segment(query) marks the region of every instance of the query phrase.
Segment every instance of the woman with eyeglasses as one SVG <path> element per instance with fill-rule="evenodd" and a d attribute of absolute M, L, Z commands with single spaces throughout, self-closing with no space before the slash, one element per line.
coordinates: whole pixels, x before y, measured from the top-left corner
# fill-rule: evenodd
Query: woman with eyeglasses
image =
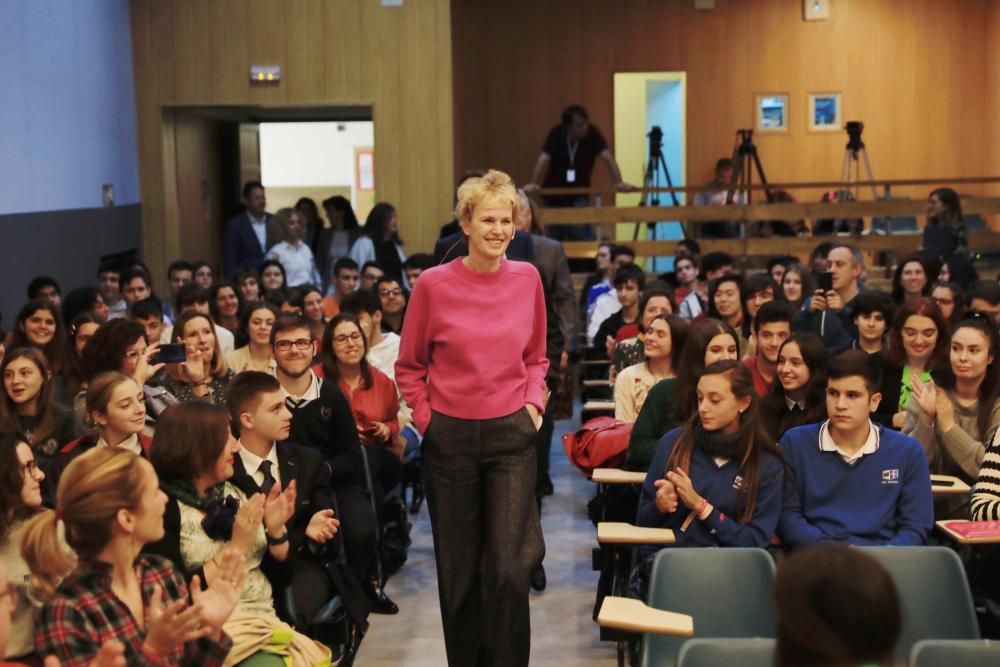
<path fill-rule="evenodd" d="M 29 595 L 30 583 L 30 571 L 20 552 L 23 533 L 27 520 L 42 508 L 41 482 L 45 479 L 45 475 L 37 464 L 30 446 L 18 433 L 7 432 L 0 435 L 0 560 L 7 574 L 8 588 L 12 597 L 12 617 L 6 649 L 3 655 L 9 660 L 25 660 L 31 658 L 34 651 L 34 629 L 33 616 L 35 608 Z"/>
<path fill-rule="evenodd" d="M 366 448 L 372 473 L 377 510 L 381 510 L 386 491 L 393 489 L 402 479 L 403 469 L 401 459 L 405 445 L 399 438 L 400 425 L 398 421 L 399 405 L 396 386 L 392 379 L 369 364 L 367 360 L 367 343 L 355 314 L 341 313 L 330 321 L 324 334 L 321 347 L 322 375 L 325 379 L 336 383 L 350 404 L 361 442 Z"/>

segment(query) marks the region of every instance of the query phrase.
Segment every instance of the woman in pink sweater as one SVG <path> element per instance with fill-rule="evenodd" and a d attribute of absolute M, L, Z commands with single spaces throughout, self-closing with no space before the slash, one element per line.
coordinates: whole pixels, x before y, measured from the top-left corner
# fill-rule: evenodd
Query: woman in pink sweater
<path fill-rule="evenodd" d="M 425 489 L 432 523 L 447 657 L 450 665 L 528 665 L 530 643 L 529 574 L 542 561 L 544 547 L 534 493 L 536 470 L 534 441 L 544 407 L 546 313 L 541 281 L 534 265 L 505 259 L 504 254 L 514 234 L 513 218 L 519 198 L 508 175 L 492 170 L 483 177 L 467 179 L 459 189 L 456 216 L 468 241 L 469 255 L 423 272 L 411 296 L 395 369 L 398 387 L 413 412 L 414 423 L 423 434 Z"/>

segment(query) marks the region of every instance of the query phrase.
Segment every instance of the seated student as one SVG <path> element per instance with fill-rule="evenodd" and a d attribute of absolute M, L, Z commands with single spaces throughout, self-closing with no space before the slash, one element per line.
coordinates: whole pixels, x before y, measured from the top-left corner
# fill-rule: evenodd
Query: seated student
<path fill-rule="evenodd" d="M 1000 286 L 996 281 L 986 280 L 979 280 L 972 283 L 969 293 L 970 309 L 983 312 L 991 316 L 1000 324 Z"/>
<path fill-rule="evenodd" d="M 607 288 L 602 284 L 595 285 L 591 290 L 592 293 L 597 292 L 592 300 L 588 294 L 588 308 L 585 320 L 588 340 L 592 340 L 596 334 L 596 330 L 606 318 L 621 308 L 613 284 L 614 276 L 618 269 L 629 264 L 634 264 L 635 252 L 629 246 L 617 245 L 612 247 Z"/>
<path fill-rule="evenodd" d="M 359 290 L 345 298 L 341 306 L 341 312 L 352 314 L 356 317 L 366 338 L 368 349 L 366 357 L 369 364 L 391 378 L 395 377 L 395 363 L 399 353 L 400 338 L 398 334 L 391 331 L 384 331 L 381 325 L 383 317 L 381 300 L 370 291 Z"/>
<path fill-rule="evenodd" d="M 278 312 L 274 306 L 264 301 L 255 301 L 247 304 L 241 318 L 241 330 L 245 332 L 248 340 L 248 344 L 237 349 L 225 356 L 226 366 L 236 374 L 249 370 L 268 372 L 273 374 L 275 365 L 273 354 L 270 344 L 270 331 Z"/>
<path fill-rule="evenodd" d="M 281 262 L 275 259 L 267 259 L 261 264 L 260 273 L 260 282 L 267 299 L 271 300 L 270 293 L 278 291 L 283 291 L 288 288 L 285 270 Z"/>
<path fill-rule="evenodd" d="M 708 297 L 708 317 L 725 322 L 731 326 L 737 334 L 741 358 L 748 354 L 749 335 L 744 333 L 744 311 L 740 296 L 743 279 L 738 273 L 728 273 L 710 283 Z"/>
<path fill-rule="evenodd" d="M 182 259 L 172 261 L 167 268 L 168 285 L 170 298 L 163 303 L 163 308 L 164 314 L 172 319 L 177 314 L 176 303 L 176 297 L 181 287 L 193 280 L 194 268 L 190 262 Z"/>
<path fill-rule="evenodd" d="M 961 286 L 957 283 L 942 282 L 938 281 L 931 287 L 930 298 L 936 303 L 941 310 L 943 315 L 952 328 L 964 317 L 967 308 L 967 301 L 965 293 Z"/>
<path fill-rule="evenodd" d="M 82 362 L 82 356 L 83 349 L 102 323 L 101 319 L 92 312 L 82 312 L 69 323 L 67 330 L 67 337 L 62 374 L 67 397 L 75 397 L 84 388 L 86 381 L 83 371 Z"/>
<path fill-rule="evenodd" d="M 675 257 L 675 268 L 674 275 L 678 286 L 674 289 L 673 298 L 676 303 L 681 303 L 692 293 L 697 292 L 701 284 L 698 278 L 699 270 L 697 256 L 686 255 Z"/>
<path fill-rule="evenodd" d="M 313 341 L 319 341 L 322 337 L 327 319 L 322 308 L 322 294 L 319 289 L 309 283 L 293 289 L 290 296 L 290 304 L 309 321 Z"/>
<path fill-rule="evenodd" d="M 910 437 L 873 423 L 870 418 L 882 397 L 878 393 L 880 369 L 877 362 L 860 350 L 849 350 L 833 358 L 828 365 L 826 403 L 830 417 L 827 421 L 795 428 L 787 432 L 779 442 L 791 472 L 785 489 L 778 535 L 786 547 L 794 549 L 822 542 L 842 542 L 862 546 L 908 546 L 924 544 L 933 526 L 933 504 L 928 464 L 921 445 Z"/>
<path fill-rule="evenodd" d="M 668 433 L 660 443 L 643 485 L 637 518 L 638 526 L 674 529 L 678 547 L 695 546 L 766 547 L 775 531 L 781 509 L 783 480 L 782 454 L 764 429 L 750 373 L 747 368 L 732 359 L 708 366 L 697 382 L 698 409 L 696 414 L 687 419 L 684 426 Z M 647 545 L 640 548 L 641 559 L 648 564 L 659 548 Z"/>
<path fill-rule="evenodd" d="M 405 310 L 408 298 L 408 293 L 396 279 L 384 276 L 376 281 L 375 292 L 381 301 L 383 314 L 382 327 L 386 330 L 397 334 L 401 333 L 405 314 Z"/>
<path fill-rule="evenodd" d="M 857 335 L 853 322 L 853 311 L 856 298 L 862 291 L 860 279 L 864 269 L 864 257 L 862 252 L 854 246 L 839 244 L 832 246 L 824 258 L 821 245 L 815 249 L 814 270 L 821 274 L 828 273 L 832 286 L 830 290 L 816 289 L 806 300 L 801 311 L 797 312 L 793 324 L 793 331 L 809 331 L 820 335 L 830 352 L 834 354 L 848 348 Z"/>
<path fill-rule="evenodd" d="M 708 310 L 708 284 L 726 274 L 731 273 L 734 261 L 730 255 L 722 252 L 709 252 L 701 258 L 701 267 L 704 278 L 698 285 L 696 289 L 692 292 L 679 304 L 678 313 L 686 320 L 693 322 L 705 316 Z"/>
<path fill-rule="evenodd" d="M 344 395 L 334 383 L 322 381 L 311 369 L 314 351 L 307 322 L 300 315 L 284 314 L 276 319 L 272 328 L 271 339 L 276 361 L 276 376 L 286 397 L 286 402 L 293 415 L 289 439 L 298 444 L 317 449 L 331 469 L 331 479 L 339 506 L 345 549 L 349 563 L 357 579 L 363 582 L 371 599 L 374 613 L 398 613 L 398 607 L 385 595 L 375 567 L 376 520 L 372 505 L 362 486 L 364 479 L 361 445 L 350 405 Z"/>
<path fill-rule="evenodd" d="M 637 321 L 639 313 L 639 304 L 645 284 L 646 277 L 644 271 L 638 266 L 634 264 L 628 264 L 616 269 L 613 282 L 616 298 L 619 308 L 601 321 L 596 321 L 599 314 L 596 308 L 587 334 L 594 328 L 592 340 L 594 345 L 603 349 L 614 344 L 615 335 L 622 326 Z"/>
<path fill-rule="evenodd" d="M 385 275 L 385 270 L 378 261 L 372 260 L 363 263 L 360 276 L 359 289 L 363 289 L 372 291 L 378 279 Z"/>
<path fill-rule="evenodd" d="M 166 365 L 152 362 L 159 349 L 159 343 L 151 346 L 147 345 L 144 329 L 140 324 L 127 319 L 120 318 L 101 325 L 91 338 L 83 352 L 82 363 L 85 378 L 88 383 L 99 374 L 110 372 L 119 372 L 133 378 L 143 389 L 147 409 L 146 418 L 149 424 L 155 423 L 155 419 L 169 406 L 177 403 L 178 399 L 164 387 L 149 384 Z M 87 414 L 83 408 L 85 393 L 81 392 L 76 398 L 75 407 L 79 415 Z"/>
<path fill-rule="evenodd" d="M 898 304 L 929 296 L 930 292 L 930 285 L 933 277 L 937 272 L 931 265 L 927 258 L 920 253 L 916 253 L 905 258 L 898 264 L 892 279 L 892 297 L 894 302 Z M 934 264 L 938 264 L 935 259 Z"/>
<path fill-rule="evenodd" d="M 771 277 L 770 273 L 756 273 L 746 277 L 740 286 L 740 301 L 743 314 L 742 323 L 742 335 L 749 340 L 753 331 L 752 326 L 757 313 L 764 304 L 775 300 L 784 301 L 784 297 L 777 282 Z"/>
<path fill-rule="evenodd" d="M 645 328 L 643 342 L 645 360 L 624 369 L 617 375 L 614 386 L 615 418 L 628 423 L 635 422 L 652 387 L 661 382 L 676 382 L 676 372 L 680 365 L 689 327 L 686 321 L 675 315 L 663 314 L 655 317 Z"/>
<path fill-rule="evenodd" d="M 235 346 L 241 346 L 242 341 L 238 340 L 240 317 L 243 304 L 236 286 L 232 283 L 227 281 L 221 281 L 213 284 L 209 291 L 210 298 L 209 311 L 216 323 L 217 328 L 224 328 L 234 335 L 234 342 Z"/>
<path fill-rule="evenodd" d="M 341 310 L 341 305 L 344 298 L 354 293 L 358 287 L 359 275 L 359 268 L 356 262 L 348 257 L 342 257 L 333 264 L 331 292 L 323 298 L 323 309 L 326 317 L 331 318 L 337 315 Z"/>
<path fill-rule="evenodd" d="M 195 281 L 182 286 L 178 293 L 177 298 L 178 318 L 183 312 L 191 311 L 206 315 L 210 315 L 210 294 L 208 289 L 200 287 Z M 235 349 L 235 339 L 233 333 L 223 327 L 218 327 L 215 333 L 224 356 Z M 162 333 L 160 343 L 174 343 L 173 326 L 165 326 Z"/>
<path fill-rule="evenodd" d="M 227 402 L 232 422 L 239 425 L 239 451 L 234 460 L 234 471 L 231 482 L 249 496 L 258 493 L 268 494 L 275 483 L 287 488 L 294 481 L 296 491 L 295 512 L 287 523 L 291 556 L 295 559 L 289 585 L 294 596 L 296 625 L 306 625 L 335 594 L 340 593 L 356 623 L 363 626 L 370 604 L 348 568 L 339 566 L 343 545 L 338 535 L 340 520 L 336 515 L 336 499 L 329 479 L 329 470 L 316 450 L 296 445 L 287 440 L 291 424 L 291 415 L 286 406 L 280 384 L 271 374 L 249 371 L 236 376 L 230 386 Z M 275 595 L 277 609 L 285 613 L 283 596 Z"/>
<path fill-rule="evenodd" d="M 9 660 L 31 660 L 34 649 L 34 629 L 33 614 L 36 607 L 30 594 L 30 571 L 21 554 L 21 543 L 27 521 L 42 508 L 41 483 L 46 476 L 36 462 L 30 447 L 18 434 L 11 432 L 0 434 L 0 563 L 7 574 L 9 598 L 13 604 L 11 621 L 6 638 L 6 648 L 0 655 Z"/>
<path fill-rule="evenodd" d="M 107 648 L 101 646 L 113 639 L 124 646 L 125 665 L 178 665 L 186 667 L 223 666 L 233 642 L 222 628 L 237 603 L 246 578 L 244 558 L 228 552 L 220 558 L 219 573 L 204 590 L 200 578 L 189 585 L 168 560 L 140 554 L 140 548 L 163 537 L 163 511 L 165 500 L 152 465 L 127 451 L 95 448 L 70 463 L 59 486 L 55 511 L 44 511 L 29 521 L 22 539 L 22 552 L 36 580 L 52 588 L 36 619 L 34 645 L 38 655 L 54 655 L 64 667 L 89 667 Z M 75 554 L 68 552 L 59 537 L 62 533 Z"/>
<path fill-rule="evenodd" d="M 59 450 L 57 458 L 46 471 L 49 478 L 45 488 L 46 500 L 52 500 L 61 475 L 71 461 L 95 446 L 113 449 L 121 448 L 140 456 L 148 457 L 151 441 L 143 432 L 146 424 L 146 408 L 143 391 L 134 379 L 121 373 L 112 371 L 100 374 L 93 378 L 86 391 L 84 423 L 91 431 L 67 444 Z"/>
<path fill-rule="evenodd" d="M 132 310 L 136 303 L 149 299 L 154 299 L 159 302 L 158 298 L 154 295 L 150 276 L 142 267 L 129 267 L 121 273 L 120 281 L 122 294 L 126 304 L 126 311 L 117 314 L 122 317 L 133 317 Z M 163 316 L 161 302 L 161 318 Z M 171 323 L 166 320 L 167 325 Z"/>
<path fill-rule="evenodd" d="M 758 397 L 763 398 L 769 393 L 777 371 L 778 353 L 782 343 L 790 336 L 792 314 L 787 304 L 779 301 L 772 301 L 763 304 L 757 311 L 753 320 L 753 332 L 756 343 L 756 355 L 743 360 L 743 364 L 750 370 Z"/>
<path fill-rule="evenodd" d="M 611 289 L 611 272 L 612 260 L 611 255 L 614 244 L 609 241 L 603 241 L 598 244 L 598 248 L 595 257 L 595 272 L 587 276 L 580 293 L 580 309 L 581 321 L 586 321 L 586 316 L 594 303 L 589 297 L 593 291 L 593 300 Z M 593 290 L 596 286 L 598 290 Z"/>
<path fill-rule="evenodd" d="M 1000 362 L 996 358 L 999 338 L 994 322 L 982 314 L 970 310 L 970 317 L 961 321 L 951 335 L 950 350 L 951 373 L 944 375 L 939 387 L 932 380 L 926 384 L 913 380 L 913 391 L 902 432 L 912 436 L 923 445 L 932 472 L 956 476 L 971 484 L 976 482 L 985 452 L 987 443 L 991 442 L 1000 424 L 1000 406 L 999 391 Z M 967 514 L 963 497 L 952 497 L 950 502 L 938 504 L 939 515 Z"/>
<path fill-rule="evenodd" d="M 366 446 L 374 488 L 373 492 L 376 510 L 381 511 L 386 493 L 401 482 L 403 470 L 401 460 L 403 452 L 398 436 L 400 428 L 397 416 L 399 411 L 396 385 L 389 377 L 369 365 L 366 358 L 367 344 L 357 319 L 349 313 L 341 313 L 331 321 L 323 338 L 320 356 L 322 360 L 322 377 L 337 385 L 349 402 L 361 443 Z"/>
<path fill-rule="evenodd" d="M 778 570 L 774 586 L 776 628 L 775 667 L 882 665 L 896 664 L 893 657 L 902 626 L 902 614 L 895 583 L 879 561 L 860 550 L 841 545 L 824 545 L 790 554 Z"/>
<path fill-rule="evenodd" d="M 858 294 L 854 301 L 853 320 L 858 333 L 853 348 L 862 350 L 869 354 L 879 354 L 885 347 L 885 338 L 890 323 L 892 322 L 895 308 L 888 294 L 875 290 L 869 290 Z"/>
<path fill-rule="evenodd" d="M 644 358 L 644 335 L 651 321 L 658 316 L 674 312 L 668 289 L 664 284 L 654 281 L 643 290 L 643 297 L 639 304 L 639 317 L 635 325 L 635 333 L 631 336 L 623 336 L 622 332 L 629 327 L 622 327 L 616 335 L 615 346 L 607 345 L 615 374 L 619 372 L 624 368 L 641 362 Z"/>
<path fill-rule="evenodd" d="M 678 367 L 676 381 L 664 380 L 656 384 L 649 392 L 637 417 L 631 434 L 624 467 L 631 470 L 648 470 L 659 442 L 668 432 L 680 424 L 697 410 L 696 381 L 707 367 L 719 361 L 739 359 L 737 335 L 730 326 L 717 320 L 703 319 L 690 327 Z"/>
<path fill-rule="evenodd" d="M 794 262 L 787 265 L 780 281 L 781 290 L 794 313 L 802 309 L 806 296 L 813 293 L 813 282 L 812 274 L 804 269 L 801 264 Z"/>
<path fill-rule="evenodd" d="M 882 401 L 873 418 L 876 422 L 895 429 L 901 429 L 904 425 L 907 408 L 911 399 L 914 380 L 925 383 L 946 372 L 948 361 L 948 326 L 937 306 L 930 299 L 923 298 L 907 302 L 895 310 L 893 325 L 888 334 L 888 345 L 881 355 L 882 379 L 880 390 Z"/>
<path fill-rule="evenodd" d="M 4 388 L 0 403 L 0 429 L 16 432 L 29 444 L 45 470 L 49 470 L 59 449 L 75 437 L 74 417 L 71 411 L 54 402 L 54 382 L 44 355 L 36 348 L 16 348 L 6 354 L 0 367 Z"/>
<path fill-rule="evenodd" d="M 421 273 L 437 264 L 432 254 L 428 253 L 414 253 L 408 257 L 402 264 L 403 272 L 410 289 L 413 289 Z"/>
<path fill-rule="evenodd" d="M 304 545 L 300 538 L 293 546 L 288 522 L 297 509 L 297 483 L 287 465 L 262 473 L 258 485 L 248 486 L 243 462 L 250 459 L 230 432 L 230 416 L 222 406 L 193 402 L 171 407 L 159 422 L 152 449 L 152 461 L 166 499 L 161 538 L 148 544 L 144 551 L 169 559 L 186 580 L 200 580 L 211 586 L 220 574 L 219 556 L 230 549 L 246 559 L 247 580 L 232 615 L 222 628 L 234 639 L 227 664 L 234 664 L 260 653 L 294 658 L 294 664 L 312 665 L 329 664 L 329 649 L 296 632 L 280 621 L 275 610 L 273 589 L 283 589 L 291 578 L 293 550 Z M 275 423 L 274 430 L 286 431 L 287 414 L 280 396 L 276 406 L 268 405 L 267 414 L 255 415 Z M 332 525 L 324 513 L 317 522 L 318 536 L 330 534 Z M 243 485 L 234 478 L 237 465 L 244 471 Z"/>
<path fill-rule="evenodd" d="M 58 376 L 61 372 L 65 343 L 64 325 L 58 308 L 47 300 L 42 299 L 29 302 L 18 313 L 14 328 L 6 342 L 7 349 L 12 350 L 20 348 L 35 348 L 43 354 L 53 375 Z"/>
<path fill-rule="evenodd" d="M 995 521 L 1000 520 L 1000 430 L 998 430 L 991 441 L 987 445 L 975 486 L 973 488 L 971 504 L 971 518 L 976 521 Z"/>
<path fill-rule="evenodd" d="M 106 321 L 109 313 L 109 309 L 98 289 L 93 287 L 83 287 L 71 290 L 62 301 L 61 311 L 64 324 L 68 327 L 79 314 L 86 312 L 90 312 L 97 316 L 100 322 Z"/>
<path fill-rule="evenodd" d="M 762 412 L 769 432 L 776 441 L 792 428 L 825 420 L 827 416 L 825 399 L 827 379 L 826 374 L 827 354 L 824 346 L 817 335 L 806 332 L 791 335 L 782 343 L 777 356 L 776 379 L 764 401 Z"/>
<path fill-rule="evenodd" d="M 238 289 L 240 298 L 243 303 L 249 303 L 263 299 L 259 275 L 255 270 L 249 269 L 242 269 L 235 274 L 234 279 L 234 283 Z"/>
<path fill-rule="evenodd" d="M 131 309 L 131 320 L 144 327 L 147 346 L 159 346 L 165 325 L 163 307 L 161 302 L 156 297 L 150 297 L 134 303 Z"/>
<path fill-rule="evenodd" d="M 199 400 L 215 403 L 222 402 L 233 372 L 226 367 L 217 333 L 225 330 L 216 326 L 209 315 L 190 310 L 182 310 L 174 327 L 174 343 L 187 345 L 187 356 L 184 362 L 168 364 L 164 374 L 152 380 L 182 401 Z"/>
<path fill-rule="evenodd" d="M 27 297 L 30 302 L 36 299 L 45 299 L 52 303 L 57 307 L 60 307 L 62 300 L 61 289 L 58 282 L 50 276 L 36 276 L 29 284 L 27 288 Z"/>

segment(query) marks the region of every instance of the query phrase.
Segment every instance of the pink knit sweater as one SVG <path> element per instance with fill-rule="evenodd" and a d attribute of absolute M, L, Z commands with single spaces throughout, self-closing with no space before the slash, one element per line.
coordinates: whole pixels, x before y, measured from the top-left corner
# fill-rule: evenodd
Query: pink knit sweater
<path fill-rule="evenodd" d="M 476 420 L 495 418 L 511 414 L 529 403 L 542 410 L 544 381 L 548 366 L 546 356 L 546 313 L 541 281 L 536 268 L 527 262 L 502 260 L 500 269 L 492 273 L 477 273 L 467 269 L 460 258 L 422 273 L 408 303 L 395 370 L 399 391 L 413 411 L 413 421 L 421 433 L 426 429 L 432 410 L 457 418 Z"/>

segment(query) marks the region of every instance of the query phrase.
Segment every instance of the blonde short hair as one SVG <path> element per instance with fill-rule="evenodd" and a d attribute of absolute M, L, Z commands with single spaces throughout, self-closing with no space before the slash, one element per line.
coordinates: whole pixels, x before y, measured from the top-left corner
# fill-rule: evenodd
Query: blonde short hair
<path fill-rule="evenodd" d="M 470 178 L 464 181 L 458 190 L 458 202 L 455 209 L 455 217 L 460 221 L 471 221 L 474 208 L 487 199 L 496 200 L 503 204 L 509 204 L 514 214 L 520 206 L 520 200 L 512 180 L 506 173 L 491 169 L 481 177 Z"/>

